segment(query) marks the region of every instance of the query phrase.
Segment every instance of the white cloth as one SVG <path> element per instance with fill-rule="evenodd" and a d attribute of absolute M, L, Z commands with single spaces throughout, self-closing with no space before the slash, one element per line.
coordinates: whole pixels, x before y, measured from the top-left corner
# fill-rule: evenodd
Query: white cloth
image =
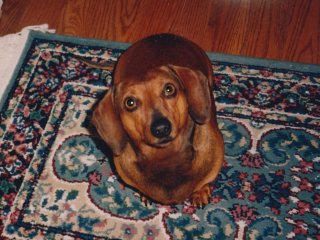
<path fill-rule="evenodd" d="M 30 26 L 23 28 L 21 32 L 13 34 L 6 35 L 0 38 L 0 101 L 4 97 L 3 94 L 11 78 L 15 68 L 19 60 L 27 40 L 30 30 L 45 32 L 49 32 L 53 33 L 56 31 L 52 29 L 48 29 L 48 24 L 42 24 L 44 25 Z"/>

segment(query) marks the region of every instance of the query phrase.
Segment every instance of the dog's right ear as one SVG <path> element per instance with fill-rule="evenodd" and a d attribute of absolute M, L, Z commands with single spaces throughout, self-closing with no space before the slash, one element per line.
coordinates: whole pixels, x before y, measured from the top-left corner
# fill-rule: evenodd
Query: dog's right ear
<path fill-rule="evenodd" d="M 110 89 L 96 107 L 93 113 L 92 122 L 100 136 L 110 147 L 115 155 L 120 155 L 124 149 L 128 141 L 127 137 L 122 125 L 119 117 L 115 110 L 113 102 L 114 102 L 113 97 L 113 91 L 114 90 Z"/>
<path fill-rule="evenodd" d="M 212 107 L 212 101 L 211 97 L 209 80 L 203 73 L 199 71 L 193 70 L 191 68 L 172 65 L 168 65 L 168 68 L 175 73 L 178 79 L 181 83 L 185 90 L 189 107 L 189 111 L 192 118 L 199 124 L 203 124 L 209 121 L 210 119 Z"/>

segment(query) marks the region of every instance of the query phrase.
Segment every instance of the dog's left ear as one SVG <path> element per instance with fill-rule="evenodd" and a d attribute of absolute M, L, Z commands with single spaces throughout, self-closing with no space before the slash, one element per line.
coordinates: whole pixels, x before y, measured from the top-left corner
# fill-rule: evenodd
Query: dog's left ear
<path fill-rule="evenodd" d="M 178 78 L 185 90 L 189 106 L 189 110 L 190 114 L 194 121 L 200 124 L 203 124 L 209 121 L 211 112 L 211 106 L 212 102 L 211 97 L 209 80 L 202 72 L 193 70 L 189 68 L 171 65 L 167 66 L 176 74 Z"/>

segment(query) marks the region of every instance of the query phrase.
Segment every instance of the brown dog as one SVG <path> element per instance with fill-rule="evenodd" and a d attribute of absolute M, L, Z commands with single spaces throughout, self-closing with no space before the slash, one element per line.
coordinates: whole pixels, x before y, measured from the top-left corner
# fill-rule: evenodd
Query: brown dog
<path fill-rule="evenodd" d="M 145 195 L 156 201 L 165 204 L 179 203 L 189 198 L 194 205 L 200 205 L 208 203 L 211 192 L 208 184 L 216 178 L 221 168 L 224 157 L 224 143 L 217 125 L 214 100 L 211 92 L 212 82 L 212 66 L 205 52 L 193 43 L 183 38 L 169 34 L 161 34 L 146 38 L 132 45 L 120 58 L 115 71 L 113 87 L 106 94 L 94 111 L 92 120 L 99 134 L 113 151 L 116 170 L 125 183 L 135 188 Z"/>

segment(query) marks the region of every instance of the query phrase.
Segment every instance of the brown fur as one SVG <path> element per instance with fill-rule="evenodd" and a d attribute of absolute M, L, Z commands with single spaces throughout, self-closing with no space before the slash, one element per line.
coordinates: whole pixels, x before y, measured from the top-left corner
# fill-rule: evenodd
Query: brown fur
<path fill-rule="evenodd" d="M 116 68 L 113 86 L 98 105 L 93 114 L 93 123 L 101 136 L 114 152 L 114 163 L 121 178 L 127 183 L 155 201 L 168 204 L 181 202 L 190 197 L 193 204 L 207 204 L 210 193 L 208 184 L 216 178 L 222 165 L 224 153 L 223 140 L 217 125 L 214 100 L 211 90 L 212 84 L 212 70 L 210 62 L 206 55 L 198 46 L 183 38 L 168 34 L 161 34 L 152 36 L 135 43 L 121 57 Z M 150 129 L 153 122 L 160 117 L 165 118 L 171 123 L 171 133 L 164 140 L 154 136 Z M 137 100 L 136 109 L 128 111 L 124 103 L 128 96 Z M 168 83 L 175 88 L 175 94 L 167 96 L 164 90 Z"/>

